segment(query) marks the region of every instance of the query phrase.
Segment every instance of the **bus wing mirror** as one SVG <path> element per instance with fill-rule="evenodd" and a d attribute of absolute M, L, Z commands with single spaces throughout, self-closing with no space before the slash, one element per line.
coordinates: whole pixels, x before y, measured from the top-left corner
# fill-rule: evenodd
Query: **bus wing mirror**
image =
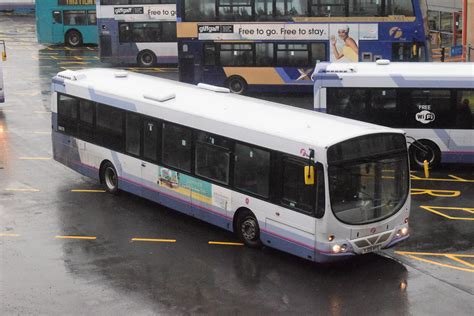
<path fill-rule="evenodd" d="M 6 52 L 4 51 L 2 51 L 2 61 L 6 61 L 7 57 Z"/>
<path fill-rule="evenodd" d="M 314 166 L 305 166 L 304 169 L 305 185 L 314 185 L 315 181 L 315 173 Z"/>

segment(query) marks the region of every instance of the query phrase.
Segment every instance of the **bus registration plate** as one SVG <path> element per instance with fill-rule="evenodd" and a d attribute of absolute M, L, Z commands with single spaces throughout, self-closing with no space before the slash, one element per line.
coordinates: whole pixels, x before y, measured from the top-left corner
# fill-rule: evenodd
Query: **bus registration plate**
<path fill-rule="evenodd" d="M 362 253 L 365 254 L 375 252 L 380 250 L 381 249 L 381 245 L 374 245 L 376 246 L 372 246 L 362 249 Z"/>

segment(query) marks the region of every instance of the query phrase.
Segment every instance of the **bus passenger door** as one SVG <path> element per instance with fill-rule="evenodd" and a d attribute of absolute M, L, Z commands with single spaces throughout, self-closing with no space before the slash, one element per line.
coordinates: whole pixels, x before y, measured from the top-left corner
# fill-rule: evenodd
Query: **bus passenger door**
<path fill-rule="evenodd" d="M 195 59 L 193 54 L 189 52 L 189 44 L 179 44 L 179 81 L 192 84 L 196 84 L 195 79 L 195 70 L 194 65 Z"/>
<path fill-rule="evenodd" d="M 282 178 L 285 182 L 280 184 L 281 190 L 280 203 L 282 207 L 276 207 L 266 215 L 266 229 L 272 236 L 281 236 L 280 240 L 270 241 L 270 244 L 279 244 L 278 248 L 301 257 L 306 258 L 314 256 L 316 225 L 316 218 L 312 215 L 316 199 L 316 186 L 305 185 L 304 180 L 304 168 L 308 165 L 308 161 L 291 157 L 283 157 L 282 162 Z M 268 244 L 267 240 L 262 241 Z"/>
<path fill-rule="evenodd" d="M 140 195 L 155 202 L 159 202 L 159 168 L 157 164 L 159 148 L 159 130 L 161 125 L 158 121 L 150 119 L 145 119 L 142 121 L 143 135 L 143 156 L 144 160 L 141 160 L 141 179 L 140 183 L 141 187 L 141 191 Z"/>
<path fill-rule="evenodd" d="M 52 41 L 56 43 L 56 42 L 61 41 L 61 43 L 64 39 L 64 29 L 63 22 L 62 11 L 58 10 L 53 10 L 51 14 L 53 15 L 51 16 L 52 22 L 51 27 L 52 37 Z"/>

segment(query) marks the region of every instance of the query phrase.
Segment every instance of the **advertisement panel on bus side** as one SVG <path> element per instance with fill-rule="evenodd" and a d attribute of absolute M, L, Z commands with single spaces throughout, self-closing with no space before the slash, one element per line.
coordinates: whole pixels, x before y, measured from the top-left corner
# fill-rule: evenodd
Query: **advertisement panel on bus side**
<path fill-rule="evenodd" d="M 164 4 L 162 5 L 143 5 L 113 6 L 101 6 L 99 11 L 98 18 L 112 18 L 116 20 L 137 21 L 176 21 L 176 5 L 172 4 Z"/>

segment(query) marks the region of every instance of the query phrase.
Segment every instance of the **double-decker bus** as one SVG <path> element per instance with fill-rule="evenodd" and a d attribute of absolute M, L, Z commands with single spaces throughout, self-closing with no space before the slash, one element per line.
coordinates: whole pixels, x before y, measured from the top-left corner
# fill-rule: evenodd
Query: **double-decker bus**
<path fill-rule="evenodd" d="M 96 15 L 96 0 L 41 0 L 36 2 L 36 16 L 37 38 L 39 43 L 52 44 L 65 44 L 72 47 L 77 47 L 83 44 L 97 44 L 98 41 Z"/>
<path fill-rule="evenodd" d="M 97 5 L 97 12 L 100 42 L 100 61 L 116 64 L 137 64 L 143 67 L 151 67 L 157 64 L 177 64 L 178 58 L 176 35 L 176 0 L 98 0 Z"/>
<path fill-rule="evenodd" d="M 427 57 L 426 48 L 428 44 L 425 24 L 427 11 L 425 0 L 362 0 L 358 1 L 346 0 L 184 0 L 178 2 L 178 37 L 181 81 L 192 83 L 202 82 L 227 87 L 233 92 L 242 93 L 250 89 L 257 92 L 292 91 L 311 91 L 312 84 L 310 77 L 315 64 L 322 61 L 345 62 L 374 61 L 380 59 L 388 59 L 396 61 L 425 61 Z"/>
<path fill-rule="evenodd" d="M 106 69 L 61 72 L 53 78 L 52 115 L 54 159 L 80 173 L 101 181 L 109 192 L 127 191 L 236 233 L 243 242 L 250 246 L 267 245 L 313 261 L 329 261 L 390 247 L 407 238 L 410 207 L 409 188 L 409 165 L 406 139 L 402 131 L 232 94 L 225 88 L 200 84 L 199 87 L 135 73 Z"/>
<path fill-rule="evenodd" d="M 474 63 L 453 64 L 439 63 L 392 63 L 386 60 L 380 60 L 374 63 L 344 64 L 318 64 L 312 77 L 315 81 L 314 90 L 314 107 L 317 111 L 396 128 L 403 128 L 414 143 L 409 148 L 413 166 L 421 167 L 426 159 L 431 167 L 435 167 L 440 163 L 474 163 Z"/>
<path fill-rule="evenodd" d="M 2 63 L 4 60 L 5 62 L 7 57 L 6 52 L 6 47 L 5 42 L 4 40 L 0 40 L 0 52 L 1 56 L 0 61 L 0 103 L 4 103 L 5 101 L 4 87 L 3 76 Z"/>

